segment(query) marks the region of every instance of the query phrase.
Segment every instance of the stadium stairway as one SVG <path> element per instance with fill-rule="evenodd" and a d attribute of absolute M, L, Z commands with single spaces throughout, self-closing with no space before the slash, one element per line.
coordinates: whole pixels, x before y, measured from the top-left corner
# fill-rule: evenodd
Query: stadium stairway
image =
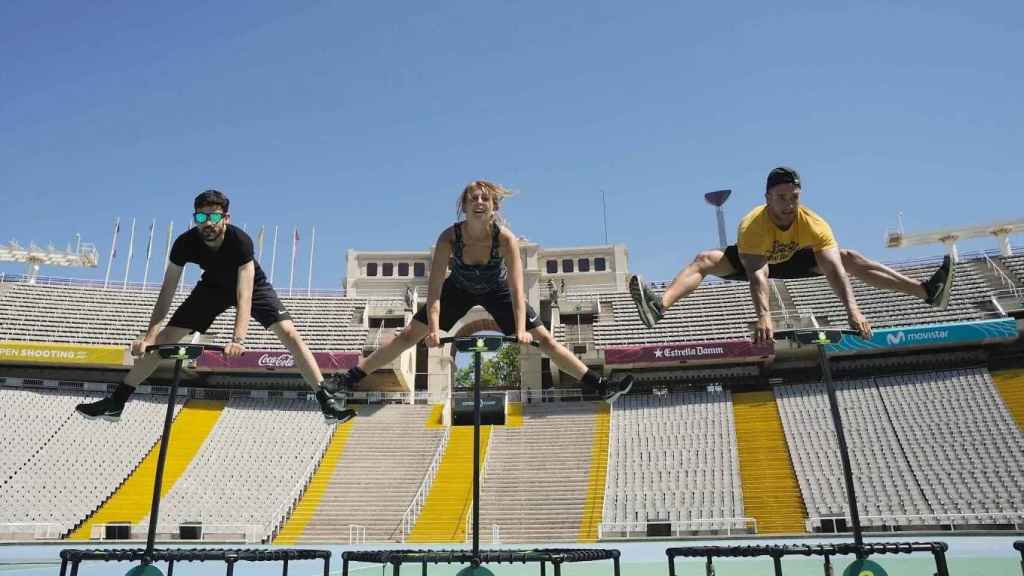
<path fill-rule="evenodd" d="M 351 431 L 358 418 L 335 427 L 332 437 L 321 461 L 290 516 L 279 532 L 274 540 L 274 544 L 281 545 L 291 545 L 296 543 L 301 537 L 320 505 L 326 490 L 344 450 Z"/>
<path fill-rule="evenodd" d="M 472 478 L 473 428 L 469 426 L 453 426 L 445 452 L 425 504 L 407 541 L 411 543 L 460 543 L 465 541 L 467 518 L 471 511 L 472 499 Z M 482 426 L 480 430 L 480 461 L 482 466 L 486 458 L 492 426 Z"/>
<path fill-rule="evenodd" d="M 1024 370 L 1017 369 L 992 373 L 993 380 L 999 393 L 1020 429 L 1024 430 Z"/>
<path fill-rule="evenodd" d="M 582 543 L 596 543 L 598 539 L 598 527 L 603 518 L 604 496 L 608 468 L 610 424 L 610 406 L 602 402 L 594 419 L 594 431 L 592 443 L 590 475 L 586 501 L 585 501 L 578 539 Z"/>
<path fill-rule="evenodd" d="M 758 534 L 800 533 L 805 532 L 804 520 L 806 512 L 788 450 L 779 412 L 772 391 L 737 393 L 733 395 L 734 417 L 745 515 L 757 519 Z"/>
<path fill-rule="evenodd" d="M 101 506 L 69 535 L 68 540 L 90 540 L 93 526 L 115 522 L 140 523 L 149 513 L 152 500 L 152 489 L 155 476 L 159 445 L 158 441 L 134 471 Z M 216 424 L 225 405 L 223 400 L 188 400 L 175 418 L 168 447 L 161 493 L 161 498 L 165 496 L 184 472 Z"/>

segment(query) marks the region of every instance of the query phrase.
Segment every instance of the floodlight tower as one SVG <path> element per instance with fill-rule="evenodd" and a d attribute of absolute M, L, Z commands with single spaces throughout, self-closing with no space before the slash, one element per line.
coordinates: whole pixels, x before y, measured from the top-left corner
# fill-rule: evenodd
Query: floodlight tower
<path fill-rule="evenodd" d="M 44 264 L 65 267 L 98 267 L 98 251 L 92 243 L 82 243 L 80 236 L 76 234 L 74 251 L 70 245 L 64 250 L 58 250 L 51 244 L 46 248 L 42 248 L 30 242 L 29 246 L 25 248 L 13 240 L 5 245 L 0 245 L 0 262 L 22 262 L 26 264 L 26 270 L 25 275 L 29 283 L 34 283 L 39 275 L 40 266 Z"/>
<path fill-rule="evenodd" d="M 715 207 L 719 240 L 720 247 L 724 250 L 728 244 L 725 227 L 724 211 L 723 206 L 731 194 L 731 189 L 726 189 L 707 193 L 704 196 L 707 203 Z"/>

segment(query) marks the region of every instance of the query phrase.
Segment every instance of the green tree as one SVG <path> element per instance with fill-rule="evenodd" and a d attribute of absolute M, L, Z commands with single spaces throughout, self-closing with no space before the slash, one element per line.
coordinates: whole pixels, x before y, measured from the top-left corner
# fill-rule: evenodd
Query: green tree
<path fill-rule="evenodd" d="M 496 353 L 482 362 L 481 371 L 481 388 L 518 388 L 521 381 L 519 366 L 519 346 L 513 344 L 504 346 Z M 472 362 L 466 366 L 456 370 L 455 381 L 457 388 L 471 388 L 473 384 L 474 371 Z"/>

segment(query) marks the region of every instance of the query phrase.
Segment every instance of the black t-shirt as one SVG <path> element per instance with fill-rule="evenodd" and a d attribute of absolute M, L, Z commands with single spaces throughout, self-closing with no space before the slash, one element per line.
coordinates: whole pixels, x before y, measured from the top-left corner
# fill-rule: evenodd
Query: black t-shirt
<path fill-rule="evenodd" d="M 169 260 L 176 265 L 183 266 L 187 263 L 196 263 L 204 272 L 200 281 L 208 286 L 228 290 L 233 295 L 237 285 L 239 267 L 251 261 L 255 264 L 254 288 L 269 284 L 259 264 L 255 259 L 252 239 L 240 228 L 229 224 L 226 229 L 223 244 L 214 252 L 202 239 L 197 226 L 177 237 L 172 247 Z"/>

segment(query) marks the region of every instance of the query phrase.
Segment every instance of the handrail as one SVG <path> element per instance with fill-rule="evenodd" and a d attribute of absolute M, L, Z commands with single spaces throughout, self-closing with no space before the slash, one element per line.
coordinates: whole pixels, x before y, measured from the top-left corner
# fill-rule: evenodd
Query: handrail
<path fill-rule="evenodd" d="M 442 437 L 432 459 L 431 463 L 422 480 L 419 488 L 402 517 L 399 526 L 401 543 L 405 543 L 406 538 L 413 528 L 417 519 L 418 515 L 426 501 L 430 489 L 437 473 L 450 437 L 450 427 L 445 427 Z"/>

